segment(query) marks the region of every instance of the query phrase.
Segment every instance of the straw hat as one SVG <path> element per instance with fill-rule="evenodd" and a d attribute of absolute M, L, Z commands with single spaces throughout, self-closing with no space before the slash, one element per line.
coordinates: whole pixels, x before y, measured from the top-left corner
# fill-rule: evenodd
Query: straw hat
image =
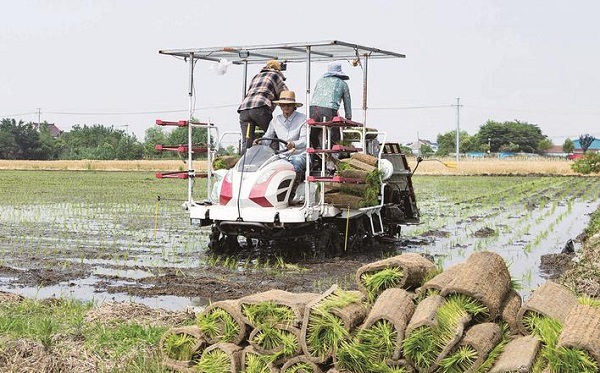
<path fill-rule="evenodd" d="M 342 70 L 341 63 L 339 62 L 331 62 L 328 66 L 328 71 L 323 76 L 328 77 L 333 76 L 338 77 L 343 80 L 348 80 L 349 76 L 345 74 Z"/>
<path fill-rule="evenodd" d="M 282 91 L 278 100 L 274 101 L 273 102 L 273 103 L 278 104 L 295 104 L 296 107 L 300 107 L 304 105 L 303 104 L 295 101 L 295 92 L 293 91 Z"/>
<path fill-rule="evenodd" d="M 265 67 L 269 69 L 280 71 L 281 71 L 281 62 L 276 60 L 270 60 L 266 63 Z"/>

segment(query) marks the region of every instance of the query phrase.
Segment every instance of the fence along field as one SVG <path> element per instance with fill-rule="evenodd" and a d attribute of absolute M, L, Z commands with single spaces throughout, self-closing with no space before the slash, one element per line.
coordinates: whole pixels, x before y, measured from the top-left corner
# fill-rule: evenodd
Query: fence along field
<path fill-rule="evenodd" d="M 65 296 L 88 300 L 117 299 L 139 300 L 152 306 L 178 308 L 205 301 L 166 293 L 140 299 L 127 293 L 127 289 L 153 286 L 142 283 L 144 279 L 174 268 L 186 269 L 200 267 L 208 271 L 215 262 L 204 254 L 208 232 L 189 226 L 188 216 L 179 208 L 186 189 L 185 183 L 177 180 L 156 180 L 153 173 L 154 166 L 143 172 L 1 171 L 0 192 L 0 288 L 34 297 Z M 430 253 L 445 267 L 466 258 L 471 251 L 489 249 L 500 253 L 510 265 L 511 274 L 524 282 L 524 293 L 540 282 L 539 259 L 541 254 L 559 252 L 564 242 L 580 233 L 587 222 L 587 214 L 597 208 L 600 192 L 596 177 L 508 177 L 424 176 L 420 172 L 437 173 L 439 162 L 423 162 L 415 176 L 415 188 L 425 224 L 407 229 L 402 233 L 407 246 L 394 249 Z M 548 162 L 552 169 L 568 166 L 568 162 Z M 489 162 L 485 172 L 515 174 L 515 170 L 491 171 Z M 341 277 L 326 280 L 332 282 L 347 281 Z M 325 287 L 330 285 L 324 282 L 313 286 Z M 140 163 L 132 169 L 146 168 Z M 232 267 L 230 273 L 235 274 L 237 269 Z M 536 162 L 536 173 L 541 172 Z"/>

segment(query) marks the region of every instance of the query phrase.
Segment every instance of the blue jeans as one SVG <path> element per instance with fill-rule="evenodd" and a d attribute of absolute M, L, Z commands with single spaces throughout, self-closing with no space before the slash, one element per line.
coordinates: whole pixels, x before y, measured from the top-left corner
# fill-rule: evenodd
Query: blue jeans
<path fill-rule="evenodd" d="M 306 154 L 303 154 L 299 155 L 294 155 L 290 156 L 288 160 L 293 166 L 296 173 L 301 173 L 305 171 L 306 167 Z"/>

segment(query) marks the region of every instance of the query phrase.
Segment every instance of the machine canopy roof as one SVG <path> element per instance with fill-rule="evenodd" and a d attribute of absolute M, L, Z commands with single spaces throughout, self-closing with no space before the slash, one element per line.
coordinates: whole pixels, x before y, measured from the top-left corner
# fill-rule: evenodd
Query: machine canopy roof
<path fill-rule="evenodd" d="M 290 43 L 263 45 L 235 46 L 164 50 L 159 50 L 160 54 L 170 55 L 185 58 L 194 57 L 192 58 L 213 61 L 225 59 L 235 64 L 263 64 L 267 61 L 274 59 L 287 62 L 305 62 L 309 59 L 307 53 L 309 49 L 311 62 L 359 59 L 365 57 L 370 59 L 395 58 L 405 58 L 405 55 L 398 53 L 335 40 L 330 41 Z"/>

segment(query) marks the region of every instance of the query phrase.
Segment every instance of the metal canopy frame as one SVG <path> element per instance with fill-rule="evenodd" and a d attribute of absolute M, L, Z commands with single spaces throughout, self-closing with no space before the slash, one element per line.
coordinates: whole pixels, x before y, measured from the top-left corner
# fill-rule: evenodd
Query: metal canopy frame
<path fill-rule="evenodd" d="M 217 62 L 222 59 L 226 59 L 234 64 L 263 64 L 267 61 L 273 59 L 292 63 L 312 61 L 312 62 L 359 59 L 366 57 L 371 59 L 392 58 L 405 58 L 404 54 L 379 49 L 336 40 L 327 41 L 287 43 L 265 45 L 233 46 L 164 50 L 159 50 L 160 54 L 170 55 L 185 58 L 200 59 Z M 310 57 L 308 57 L 307 51 L 310 51 Z"/>

